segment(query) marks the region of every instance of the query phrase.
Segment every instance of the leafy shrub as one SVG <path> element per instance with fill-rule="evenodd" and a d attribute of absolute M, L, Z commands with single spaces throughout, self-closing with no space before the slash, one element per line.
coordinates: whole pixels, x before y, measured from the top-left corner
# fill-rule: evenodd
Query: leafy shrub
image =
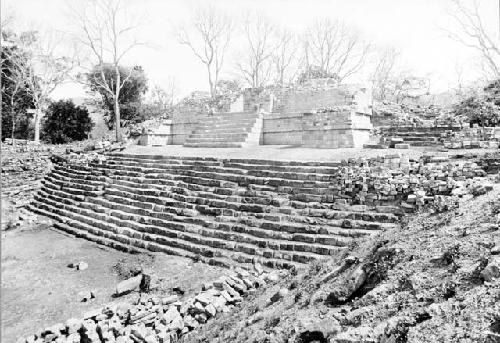
<path fill-rule="evenodd" d="M 482 96 L 472 96 L 465 99 L 453 107 L 453 112 L 456 116 L 468 118 L 469 124 L 478 124 L 481 126 L 496 126 L 500 124 L 500 107 L 496 105 Z"/>
<path fill-rule="evenodd" d="M 83 140 L 87 138 L 94 125 L 86 108 L 81 106 L 77 106 L 70 100 L 62 100 L 51 103 L 48 109 L 46 117 L 44 120 L 42 130 L 42 138 L 43 140 L 53 144 L 61 144 L 76 141 Z"/>

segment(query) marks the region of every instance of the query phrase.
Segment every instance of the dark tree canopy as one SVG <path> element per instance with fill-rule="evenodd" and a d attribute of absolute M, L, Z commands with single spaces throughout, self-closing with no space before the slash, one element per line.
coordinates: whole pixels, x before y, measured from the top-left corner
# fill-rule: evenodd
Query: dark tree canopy
<path fill-rule="evenodd" d="M 51 103 L 48 109 L 46 117 L 43 122 L 42 139 L 53 144 L 61 144 L 76 141 L 83 140 L 87 138 L 94 124 L 93 123 L 86 108 L 81 106 L 77 106 L 70 100 L 61 100 L 56 102 Z"/>
<path fill-rule="evenodd" d="M 133 67 L 119 67 L 120 76 L 122 80 L 127 80 L 124 84 L 120 92 L 119 101 L 121 114 L 120 117 L 122 125 L 126 125 L 145 120 L 144 115 L 144 111 L 141 111 L 143 96 L 147 90 L 147 79 L 144 70 L 139 66 Z M 111 130 L 115 125 L 114 109 L 114 102 L 113 97 L 100 83 L 102 79 L 101 74 L 101 69 L 96 66 L 91 72 L 86 75 L 91 86 L 91 90 L 100 94 L 102 100 L 101 105 L 107 114 L 106 123 Z M 111 65 L 105 65 L 104 72 L 108 85 L 114 92 L 115 88 L 115 68 Z"/>

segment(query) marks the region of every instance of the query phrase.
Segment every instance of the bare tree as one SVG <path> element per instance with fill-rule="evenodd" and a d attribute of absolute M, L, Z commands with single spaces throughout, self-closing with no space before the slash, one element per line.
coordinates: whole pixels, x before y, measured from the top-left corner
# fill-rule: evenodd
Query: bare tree
<path fill-rule="evenodd" d="M 15 106 L 16 99 L 18 95 L 22 90 L 25 85 L 25 73 L 23 70 L 27 65 L 24 60 L 25 56 L 24 53 L 15 47 L 12 41 L 6 40 L 2 40 L 2 66 L 4 66 L 5 60 L 9 60 L 10 69 L 6 70 L 2 69 L 2 79 L 8 80 L 10 88 L 6 83 L 1 83 L 1 93 L 2 97 L 8 97 L 11 113 L 10 113 L 12 124 L 11 138 L 13 147 L 15 144 L 15 132 L 16 116 L 17 112 Z"/>
<path fill-rule="evenodd" d="M 251 15 L 247 15 L 244 19 L 242 29 L 245 41 L 244 52 L 237 62 L 236 67 L 245 81 L 253 88 L 258 88 L 264 86 L 269 81 L 272 65 L 272 57 L 275 46 L 272 40 L 273 34 L 276 29 L 272 23 L 264 16 L 257 12 Z"/>
<path fill-rule="evenodd" d="M 375 59 L 374 68 L 372 75 L 372 86 L 373 98 L 378 100 L 383 101 L 387 99 L 391 92 L 391 86 L 393 86 L 393 80 L 395 76 L 395 68 L 397 60 L 399 56 L 399 52 L 393 48 L 388 48 L 378 52 Z"/>
<path fill-rule="evenodd" d="M 312 66 L 319 67 L 322 71 L 337 76 L 339 83 L 359 71 L 363 66 L 366 60 L 367 55 L 370 49 L 370 45 L 362 40 L 358 33 L 349 28 L 345 23 L 337 20 L 323 19 L 317 21 L 307 29 L 303 38 L 306 67 Z"/>
<path fill-rule="evenodd" d="M 190 23 L 181 25 L 175 29 L 175 33 L 180 44 L 186 45 L 205 66 L 207 70 L 209 87 L 211 97 L 214 98 L 217 93 L 217 83 L 224 63 L 224 59 L 231 37 L 232 22 L 227 16 L 217 11 L 212 7 L 196 10 Z"/>
<path fill-rule="evenodd" d="M 298 53 L 298 45 L 297 38 L 291 31 L 284 29 L 276 31 L 276 38 L 277 44 L 272 56 L 276 74 L 276 82 L 279 86 L 283 86 L 284 84 L 289 83 L 297 76 L 299 68 L 297 67 L 300 63 Z"/>
<path fill-rule="evenodd" d="M 169 77 L 167 86 L 165 88 L 155 84 L 151 90 L 151 101 L 162 109 L 166 109 L 173 106 L 176 93 L 177 89 L 174 77 Z"/>
<path fill-rule="evenodd" d="M 41 117 L 46 110 L 50 102 L 49 98 L 53 91 L 60 85 L 69 79 L 70 72 L 74 69 L 73 59 L 68 57 L 59 55 L 57 51 L 60 43 L 62 39 L 61 35 L 49 30 L 42 35 L 35 31 L 21 33 L 14 44 L 18 46 L 20 52 L 25 55 L 21 58 L 15 58 L 20 56 L 13 56 L 11 60 L 14 65 L 15 72 L 13 76 L 20 87 L 23 86 L 25 91 L 28 92 L 32 99 L 35 107 L 34 112 L 35 132 L 34 141 L 39 143 Z"/>
<path fill-rule="evenodd" d="M 117 141 L 122 141 L 119 98 L 124 84 L 132 77 L 133 68 L 129 68 L 128 76 L 124 77 L 120 75 L 119 68 L 127 54 L 136 47 L 145 43 L 140 41 L 132 34 L 139 26 L 136 17 L 130 15 L 122 0 L 88 0 L 80 7 L 73 10 L 73 18 L 78 27 L 79 31 L 75 36 L 77 43 L 81 47 L 80 66 L 88 71 L 96 67 L 99 71 L 98 76 L 91 80 L 110 96 L 114 103 L 113 109 L 115 118 L 115 133 Z M 106 78 L 106 70 L 110 65 L 115 70 L 112 80 Z M 90 81 L 84 78 L 78 80 L 88 85 Z"/>
<path fill-rule="evenodd" d="M 466 46 L 475 50 L 479 53 L 484 70 L 488 78 L 492 78 L 496 79 L 500 78 L 500 46 L 495 34 L 488 31 L 480 12 L 479 2 L 476 0 L 469 2 L 469 7 L 460 0 L 453 0 L 454 8 L 450 15 L 454 22 L 457 26 L 459 30 L 446 30 L 450 37 Z"/>

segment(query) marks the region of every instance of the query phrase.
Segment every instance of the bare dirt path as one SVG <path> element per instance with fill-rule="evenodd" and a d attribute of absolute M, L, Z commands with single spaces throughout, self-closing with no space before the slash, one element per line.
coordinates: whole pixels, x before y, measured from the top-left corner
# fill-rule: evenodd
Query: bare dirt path
<path fill-rule="evenodd" d="M 200 263 L 195 263 L 189 259 L 162 254 L 148 255 L 144 254 L 132 255 L 103 247 L 88 241 L 70 236 L 50 229 L 24 230 L 18 229 L 2 233 L 1 267 L 2 279 L 1 289 L 2 295 L 1 303 L 2 315 L 1 342 L 14 342 L 21 336 L 25 336 L 37 330 L 74 317 L 79 318 L 87 311 L 95 309 L 113 301 L 123 301 L 134 295 L 111 299 L 116 285 L 121 279 L 116 266 L 120 266 L 119 271 L 131 266 L 140 266 L 145 270 L 154 270 L 155 274 L 163 280 L 160 290 L 156 291 L 159 295 L 171 293 L 174 286 L 185 290 L 186 295 L 199 291 L 202 283 L 217 278 L 227 270 Z M 87 302 L 81 302 L 77 294 L 82 291 L 94 291 L 97 297 Z M 84 261 L 90 266 L 86 270 L 78 271 L 67 267 L 68 263 Z"/>

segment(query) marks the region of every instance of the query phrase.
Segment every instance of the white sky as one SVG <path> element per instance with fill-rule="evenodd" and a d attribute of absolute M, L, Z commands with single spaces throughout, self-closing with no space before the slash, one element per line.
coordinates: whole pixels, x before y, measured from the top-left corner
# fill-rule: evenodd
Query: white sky
<path fill-rule="evenodd" d="M 249 11 L 256 10 L 263 12 L 273 21 L 283 26 L 299 31 L 319 17 L 339 18 L 356 27 L 364 36 L 378 46 L 393 46 L 401 51 L 401 66 L 419 76 L 427 75 L 431 77 L 431 86 L 433 91 L 442 91 L 455 86 L 457 82 L 457 65 L 464 69 L 463 79 L 470 81 L 480 78 L 480 72 L 476 65 L 477 57 L 473 51 L 449 39 L 442 28 L 450 26 L 450 20 L 447 14 L 451 5 L 451 0 L 236 0 L 212 0 L 214 6 L 223 10 L 236 19 Z M 172 35 L 172 24 L 189 18 L 191 9 L 200 3 L 194 1 L 172 0 L 129 0 L 133 12 L 142 13 L 146 18 L 145 23 L 137 34 L 142 39 L 150 43 L 150 47 L 142 47 L 130 52 L 125 64 L 137 64 L 143 66 L 151 84 L 167 85 L 169 78 L 174 76 L 180 96 L 194 90 L 207 90 L 206 74 L 203 66 L 185 46 L 180 46 Z M 72 0 L 2 0 L 2 9 L 14 13 L 18 26 L 25 28 L 32 26 L 49 27 L 64 31 L 70 30 L 72 26 L 65 13 Z M 491 30 L 498 30 L 498 0 L 483 0 L 482 5 L 486 26 Z M 68 85 L 56 91 L 55 98 L 79 96 L 81 92 L 80 87 Z M 234 53 L 229 55 L 223 76 L 229 77 L 234 76 Z M 237 48 L 238 41 L 233 41 L 233 48 Z"/>

